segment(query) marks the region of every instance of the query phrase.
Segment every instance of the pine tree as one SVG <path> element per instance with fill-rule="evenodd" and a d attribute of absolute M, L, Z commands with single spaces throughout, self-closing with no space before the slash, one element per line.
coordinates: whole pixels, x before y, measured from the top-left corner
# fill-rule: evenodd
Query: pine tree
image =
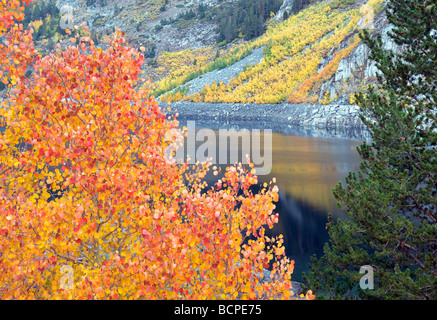
<path fill-rule="evenodd" d="M 362 40 L 371 50 L 370 58 L 376 62 L 379 71 L 377 87 L 369 86 L 368 94 L 358 93 L 356 98 L 361 108 L 361 119 L 368 128 L 373 142 L 363 144 L 357 149 L 363 161 L 357 174 L 350 173 L 346 179 L 346 185 L 338 184 L 333 192 L 340 206 L 348 212 L 348 219 L 334 221 L 331 215 L 328 220 L 329 242 L 325 245 L 323 257 L 314 257 L 308 274 L 303 276 L 318 298 L 348 299 L 353 297 L 379 299 L 437 299 L 437 124 L 436 120 L 437 82 L 437 6 L 435 0 L 414 1 L 410 0 L 390 0 L 387 5 L 387 17 L 393 28 L 389 35 L 399 47 L 397 53 L 384 49 L 380 34 L 373 37 L 365 30 L 361 35 Z M 373 289 L 366 288 L 360 268 L 367 265 L 373 268 Z"/>
<path fill-rule="evenodd" d="M 40 5 L 41 11 L 41 17 L 44 19 L 46 17 L 47 13 L 49 13 L 47 5 L 45 1 L 41 1 Z"/>
<path fill-rule="evenodd" d="M 45 18 L 42 15 L 41 9 L 41 5 L 40 3 L 33 5 L 33 10 L 31 14 L 32 16 L 32 20 L 41 20 Z"/>
<path fill-rule="evenodd" d="M 58 17 L 60 13 L 60 10 L 57 8 L 55 0 L 51 0 L 49 4 L 50 15 L 53 17 Z"/>
<path fill-rule="evenodd" d="M 270 17 L 270 13 L 272 12 L 276 13 L 284 2 L 280 0 L 239 0 L 235 4 L 231 4 L 221 13 L 219 20 L 219 35 L 217 41 L 219 43 L 225 40 L 229 43 L 231 42 L 239 36 L 240 29 L 246 40 L 249 40 L 261 35 L 265 32 L 265 23 Z"/>
<path fill-rule="evenodd" d="M 300 9 L 299 8 L 298 0 L 294 0 L 292 3 L 291 7 L 291 11 L 293 14 L 297 14 L 298 13 Z"/>

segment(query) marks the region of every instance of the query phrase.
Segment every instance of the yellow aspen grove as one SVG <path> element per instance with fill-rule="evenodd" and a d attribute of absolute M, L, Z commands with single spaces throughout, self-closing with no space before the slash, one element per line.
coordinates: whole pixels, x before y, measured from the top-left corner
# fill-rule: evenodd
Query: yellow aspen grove
<path fill-rule="evenodd" d="M 118 29 L 106 49 L 96 48 L 91 38 L 71 35 L 71 45 L 62 51 L 59 44 L 54 52 L 34 62 L 30 33 L 18 37 L 20 28 L 10 21 L 23 17 L 10 12 L 9 8 L 18 8 L 19 1 L 5 0 L 0 3 L 0 32 L 15 44 L 1 47 L 1 70 L 9 70 L 2 76 L 15 79 L 0 107 L 1 130 L 0 141 L 0 299 L 295 299 L 290 290 L 294 262 L 285 255 L 282 237 L 266 237 L 265 230 L 278 222 L 274 202 L 278 200 L 278 188 L 273 184 L 264 184 L 255 194 L 250 187 L 259 184 L 253 164 L 231 166 L 222 172 L 213 168 L 219 180 L 209 187 L 203 179 L 210 168 L 209 164 L 178 163 L 166 153 L 168 148 L 183 138 L 184 130 L 179 128 L 177 120 L 167 116 L 150 94 L 152 84 L 139 77 L 144 59 L 142 52 L 127 45 L 122 33 Z M 25 67 L 31 61 L 34 68 L 31 82 L 23 78 Z M 263 281 L 262 276 L 267 267 L 271 273 L 271 281 Z M 12 63 L 3 57 L 14 57 L 19 63 Z M 314 299 L 310 290 L 303 298 Z"/>
<path fill-rule="evenodd" d="M 220 67 L 228 66 L 231 60 L 237 61 L 242 57 L 242 53 L 258 48 L 263 48 L 264 57 L 261 62 L 249 66 L 243 71 L 238 74 L 227 85 L 207 86 L 197 93 L 189 94 L 186 100 L 183 95 L 165 97 L 166 101 L 188 100 L 192 101 L 217 102 L 235 102 L 280 103 L 288 100 L 293 103 L 314 103 L 319 99 L 311 93 L 315 81 L 322 82 L 328 80 L 333 73 L 333 69 L 343 57 L 350 53 L 359 43 L 359 38 L 353 36 L 361 28 L 357 25 L 363 15 L 368 16 L 370 7 L 375 13 L 381 10 L 382 0 L 370 0 L 359 8 L 353 8 L 342 10 L 331 9 L 331 2 L 322 2 L 308 7 L 287 19 L 269 26 L 264 34 L 257 38 L 248 42 L 240 43 L 230 48 L 222 58 L 212 61 L 204 60 L 205 64 L 197 69 L 188 63 L 184 64 L 194 77 Z M 182 85 L 193 78 L 170 73 L 157 86 L 166 92 L 177 85 Z M 324 59 L 332 48 L 338 48 L 335 60 L 320 75 L 318 71 L 320 62 Z M 162 64 L 170 64 L 178 54 L 164 54 L 160 60 Z M 347 45 L 348 50 L 338 49 L 342 42 L 352 35 L 353 41 Z M 175 70 L 182 72 L 183 59 L 178 57 L 179 65 Z"/>

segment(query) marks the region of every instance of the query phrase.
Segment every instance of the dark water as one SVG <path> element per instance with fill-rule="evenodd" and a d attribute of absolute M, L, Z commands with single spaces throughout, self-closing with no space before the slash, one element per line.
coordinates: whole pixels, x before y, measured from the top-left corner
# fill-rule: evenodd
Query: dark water
<path fill-rule="evenodd" d="M 360 161 L 356 148 L 363 141 L 332 138 L 322 138 L 293 136 L 277 133 L 273 134 L 273 166 L 271 174 L 259 179 L 266 180 L 276 177 L 280 193 L 277 209 L 279 213 L 279 224 L 272 230 L 284 235 L 285 244 L 287 256 L 295 260 L 295 268 L 293 280 L 301 282 L 301 272 L 306 270 L 312 254 L 322 255 L 324 243 L 328 241 L 326 226 L 328 213 L 332 213 L 335 218 L 344 218 L 346 214 L 337 207 L 336 200 L 331 192 L 339 181 L 343 181 L 350 171 L 357 171 Z"/>
<path fill-rule="evenodd" d="M 271 148 L 272 152 L 272 169 L 269 175 L 258 176 L 260 183 L 269 182 L 274 178 L 279 189 L 279 199 L 276 210 L 279 214 L 279 223 L 270 231 L 274 234 L 283 234 L 287 256 L 296 261 L 292 281 L 302 281 L 301 275 L 307 268 L 310 258 L 313 254 L 322 255 L 323 247 L 328 240 L 326 226 L 328 213 L 332 213 L 335 218 L 345 217 L 345 213 L 338 209 L 332 190 L 339 181 L 343 181 L 350 171 L 357 171 L 360 161 L 356 148 L 365 139 L 366 133 L 361 140 L 356 132 L 352 138 L 345 138 L 343 132 L 340 139 L 335 133 L 324 132 L 323 137 L 317 136 L 321 131 L 314 131 L 312 136 L 311 131 L 292 130 L 277 132 L 273 131 Z M 207 122 L 196 122 L 196 129 L 209 128 L 218 134 L 218 129 L 232 129 L 240 130 L 245 127 L 240 122 L 237 127 L 231 123 L 216 124 L 209 126 Z M 247 124 L 248 129 L 258 128 L 262 131 L 268 129 L 265 125 Z M 306 135 L 296 135 L 295 132 L 304 132 Z M 223 151 L 217 145 L 217 153 Z M 181 125 L 187 125 L 186 121 L 181 121 Z M 207 140 L 202 140 L 198 145 Z M 211 175 L 210 179 L 215 179 Z"/>

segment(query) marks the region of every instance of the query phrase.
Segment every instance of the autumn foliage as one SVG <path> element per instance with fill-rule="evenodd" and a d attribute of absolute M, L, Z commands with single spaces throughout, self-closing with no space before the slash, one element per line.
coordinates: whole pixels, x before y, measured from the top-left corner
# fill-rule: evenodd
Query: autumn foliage
<path fill-rule="evenodd" d="M 0 173 L 0 299 L 237 299 L 291 298 L 291 275 L 294 263 L 285 255 L 281 237 L 267 238 L 264 230 L 277 222 L 278 216 L 273 212 L 278 195 L 277 187 L 265 184 L 256 194 L 251 187 L 259 183 L 252 165 L 246 170 L 241 164 L 227 168 L 214 186 L 207 186 L 203 179 L 211 166 L 198 163 L 194 168 L 178 163 L 166 154 L 166 149 L 184 135 L 176 120 L 168 118 L 149 94 L 151 85 L 139 77 L 144 59 L 141 52 L 128 46 L 118 30 L 107 49 L 97 49 L 89 38 L 73 38 L 74 44 L 40 59 L 36 58 L 31 39 L 17 25 L 2 18 L 1 31 L 8 39 L 7 45 L 0 48 L 2 68 L 14 82 L 10 84 L 7 99 L 1 102 Z M 10 17 L 9 7 L 19 8 L 19 2 L 7 0 L 7 5 L 0 4 L 2 16 Z M 31 81 L 24 77 L 24 70 L 31 61 L 34 69 Z M 70 266 L 73 271 L 72 283 L 66 281 L 65 266 Z M 262 281 L 264 268 L 270 268 L 272 281 Z M 304 298 L 313 298 L 310 291 Z M 22 16 L 13 15 L 16 21 Z"/>
<path fill-rule="evenodd" d="M 15 85 L 19 79 L 24 77 L 27 68 L 32 62 L 36 55 L 36 51 L 33 47 L 32 36 L 33 31 L 29 30 L 24 31 L 22 25 L 16 22 L 24 19 L 24 9 L 22 2 L 28 5 L 33 0 L 18 1 L 20 0 L 9 0 L 0 2 L 0 36 L 7 36 L 5 43 L 0 42 L 0 59 L 1 63 L 0 74 L 0 80 L 6 85 L 8 84 Z"/>

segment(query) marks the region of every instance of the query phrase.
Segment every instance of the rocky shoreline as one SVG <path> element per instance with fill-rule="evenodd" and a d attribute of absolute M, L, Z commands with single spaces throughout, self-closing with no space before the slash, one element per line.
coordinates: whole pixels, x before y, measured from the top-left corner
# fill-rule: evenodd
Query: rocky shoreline
<path fill-rule="evenodd" d="M 359 106 L 339 103 L 327 105 L 315 104 L 293 104 L 289 103 L 273 104 L 252 104 L 230 103 L 209 103 L 177 102 L 171 104 L 171 110 L 169 114 L 179 113 L 178 118 L 183 125 L 186 120 L 196 120 L 196 127 L 207 127 L 212 129 L 225 128 L 231 128 L 235 129 L 244 128 L 248 129 L 257 128 L 271 129 L 275 132 L 304 136 L 369 140 L 370 136 L 365 126 L 359 117 Z M 167 108 L 169 104 L 160 102 L 161 106 Z"/>

